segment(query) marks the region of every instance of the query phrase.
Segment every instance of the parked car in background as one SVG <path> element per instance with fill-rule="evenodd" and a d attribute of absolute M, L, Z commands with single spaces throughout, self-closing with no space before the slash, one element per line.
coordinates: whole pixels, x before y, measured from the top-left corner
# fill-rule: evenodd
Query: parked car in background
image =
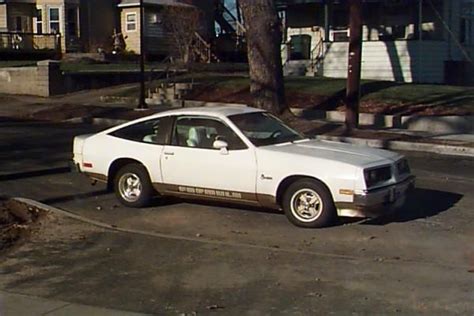
<path fill-rule="evenodd" d="M 269 113 L 250 107 L 225 107 L 187 108 L 163 112 L 120 125 L 92 135 L 77 136 L 74 140 L 74 163 L 77 169 L 94 180 L 104 182 L 113 190 L 122 204 L 131 207 L 143 207 L 149 204 L 154 195 L 173 196 L 196 199 L 224 201 L 283 210 L 290 221 L 297 226 L 313 228 L 330 225 L 338 216 L 377 216 L 394 210 L 404 204 L 409 190 L 414 187 L 414 179 L 406 159 L 398 153 L 347 144 L 314 140 L 300 134 Z"/>

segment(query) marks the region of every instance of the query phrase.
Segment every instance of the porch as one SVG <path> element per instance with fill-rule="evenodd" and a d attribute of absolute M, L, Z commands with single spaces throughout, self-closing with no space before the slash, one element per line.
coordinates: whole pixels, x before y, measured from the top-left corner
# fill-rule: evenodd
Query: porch
<path fill-rule="evenodd" d="M 1 40 L 0 49 L 11 49 L 14 51 L 31 51 L 48 49 L 53 50 L 59 49 L 63 52 L 78 51 L 81 49 L 80 37 L 79 10 L 79 0 L 64 0 L 60 1 L 50 0 L 5 0 L 0 2 L 0 24 Z"/>
<path fill-rule="evenodd" d="M 18 32 L 0 32 L 0 51 L 5 52 L 26 52 L 31 53 L 37 51 L 44 51 L 59 52 L 61 45 L 61 36 L 58 34 L 41 34 Z"/>

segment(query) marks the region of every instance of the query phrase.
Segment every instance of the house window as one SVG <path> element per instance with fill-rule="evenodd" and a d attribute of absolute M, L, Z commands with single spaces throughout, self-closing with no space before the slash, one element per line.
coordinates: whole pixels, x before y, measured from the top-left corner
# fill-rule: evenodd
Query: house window
<path fill-rule="evenodd" d="M 50 33 L 60 33 L 60 19 L 59 8 L 50 8 L 49 11 L 49 29 Z"/>
<path fill-rule="evenodd" d="M 126 31 L 129 32 L 133 32 L 137 30 L 137 14 L 135 13 L 127 13 L 126 16 Z"/>
<path fill-rule="evenodd" d="M 38 34 L 42 34 L 43 32 L 43 24 L 42 13 L 42 9 L 37 9 L 36 11 L 36 15 L 34 19 L 34 28 L 35 26 L 34 32 Z"/>

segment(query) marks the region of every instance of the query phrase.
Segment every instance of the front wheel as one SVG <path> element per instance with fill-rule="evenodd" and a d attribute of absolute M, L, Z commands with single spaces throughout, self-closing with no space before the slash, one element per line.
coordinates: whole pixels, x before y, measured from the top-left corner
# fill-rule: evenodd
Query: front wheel
<path fill-rule="evenodd" d="M 331 194 L 326 187 L 320 182 L 309 179 L 306 179 L 297 181 L 290 185 L 284 194 L 283 199 L 283 208 L 288 219 L 296 226 L 308 228 L 316 228 L 330 225 L 335 219 L 337 214 Z"/>
<path fill-rule="evenodd" d="M 114 180 L 114 191 L 119 201 L 125 206 L 137 208 L 143 207 L 148 205 L 153 195 L 153 190 L 147 170 L 141 164 L 128 164 L 119 170 Z"/>

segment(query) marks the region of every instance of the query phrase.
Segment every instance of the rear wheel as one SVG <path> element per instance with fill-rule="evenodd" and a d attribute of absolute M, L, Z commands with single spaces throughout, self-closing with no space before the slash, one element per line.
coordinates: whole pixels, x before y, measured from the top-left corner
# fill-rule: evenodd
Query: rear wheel
<path fill-rule="evenodd" d="M 300 227 L 311 228 L 323 227 L 332 224 L 335 219 L 337 214 L 331 194 L 326 187 L 320 182 L 309 179 L 304 179 L 295 182 L 288 187 L 283 197 L 283 208 L 288 219 L 295 225 Z"/>
<path fill-rule="evenodd" d="M 153 195 L 153 188 L 147 171 L 141 164 L 128 164 L 119 170 L 114 180 L 114 191 L 119 201 L 124 205 L 130 207 L 138 208 L 146 206 L 149 204 Z"/>

